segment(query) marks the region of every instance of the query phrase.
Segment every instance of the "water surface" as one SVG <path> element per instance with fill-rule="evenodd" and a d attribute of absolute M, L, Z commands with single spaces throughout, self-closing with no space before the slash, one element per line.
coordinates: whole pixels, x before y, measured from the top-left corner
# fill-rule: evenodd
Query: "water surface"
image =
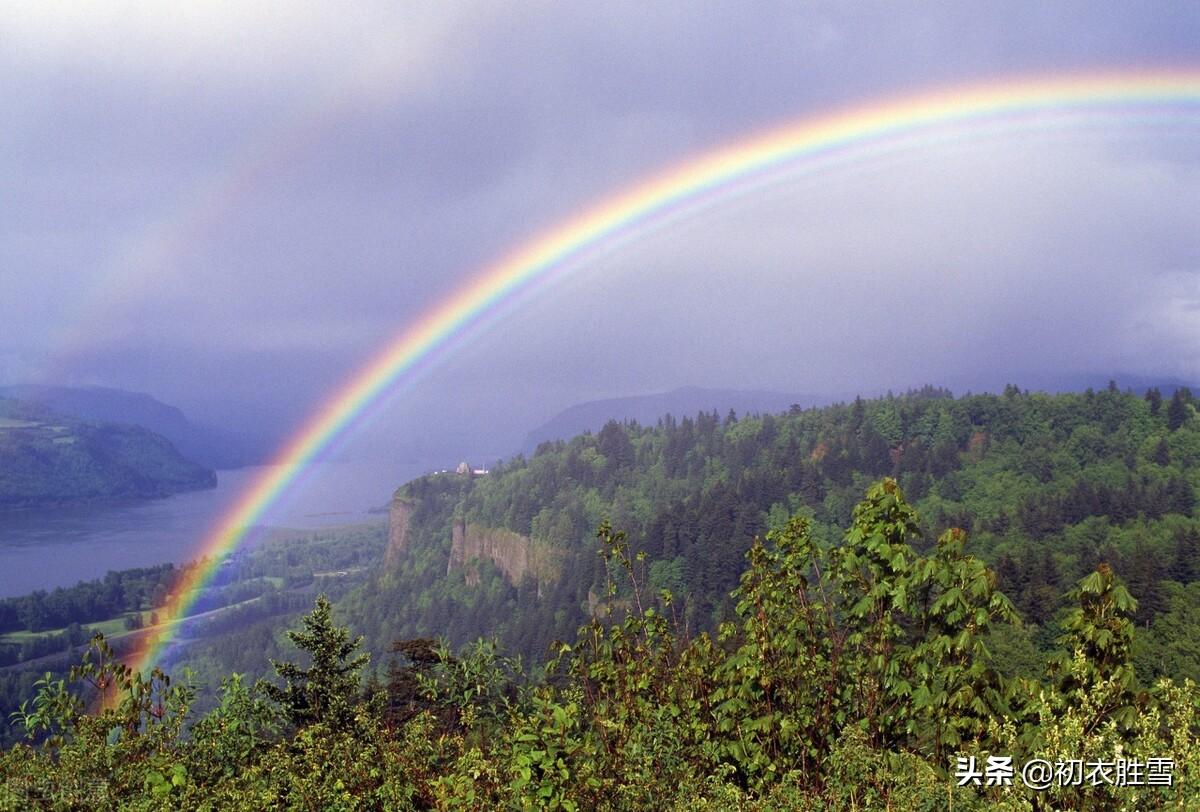
<path fill-rule="evenodd" d="M 195 557 L 206 534 L 265 467 L 251 467 L 218 473 L 217 488 L 180 494 L 159 500 L 119 505 L 73 507 L 0 514 L 0 598 L 102 577 L 108 571 L 172 562 L 182 563 Z M 386 504 L 396 486 L 426 472 L 432 466 L 364 461 L 316 463 L 261 520 L 264 526 L 306 528 L 384 520 L 383 516 L 369 512 Z"/>

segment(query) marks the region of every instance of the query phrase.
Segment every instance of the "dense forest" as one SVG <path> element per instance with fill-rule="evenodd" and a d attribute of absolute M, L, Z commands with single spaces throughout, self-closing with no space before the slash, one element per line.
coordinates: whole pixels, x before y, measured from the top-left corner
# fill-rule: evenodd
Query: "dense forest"
<path fill-rule="evenodd" d="M 140 427 L 129 424 L 90 422 L 54 412 L 41 405 L 0 397 L 0 510 L 46 507 L 63 504 L 163 497 L 178 492 L 216 486 L 216 473 L 184 458 L 166 438 Z"/>
<path fill-rule="evenodd" d="M 287 584 L 205 622 L 166 675 L 129 675 L 100 644 L 74 673 L 45 676 L 13 717 L 13 734 L 28 737 L 1 762 L 14 808 L 34 799 L 116 808 L 216 807 L 547 809 L 743 808 L 1188 809 L 1200 798 L 1200 516 L 1200 423 L 1190 391 L 1135 393 L 1108 389 L 1053 396 L 1019 391 L 956 398 L 938 389 L 776 415 L 667 417 L 653 427 L 617 423 L 494 466 L 484 475 L 431 474 L 398 489 L 392 538 L 385 557 L 382 538 L 271 545 L 235 563 L 227 587 L 286 573 Z M 1038 792 L 1023 784 L 1020 766 L 1038 759 L 1098 764 L 1088 781 L 1060 777 Z M 959 785 L 964 759 L 1011 755 L 1017 776 L 996 786 Z M 328 548 L 329 564 L 362 577 L 322 579 L 311 563 Z M 331 595 L 301 619 L 317 590 Z M 98 713 L 95 685 L 111 695 Z"/>
<path fill-rule="evenodd" d="M 0 754 L 3 808 L 181 809 L 739 809 L 750 810 L 837 809 L 1190 809 L 1200 797 L 1200 691 L 1192 680 L 1141 683 L 1132 664 L 1138 604 L 1106 562 L 1068 589 L 1054 653 L 1038 678 L 1006 677 L 985 642 L 993 626 L 1021 622 L 990 569 L 965 551 L 968 535 L 957 527 L 924 545 L 919 517 L 892 478 L 868 489 L 837 545 L 820 543 L 801 514 L 753 544 L 733 595 L 733 615 L 713 635 L 688 633 L 669 594 L 649 595 L 628 538 L 604 522 L 597 533 L 609 605 L 555 650 L 542 679 L 530 679 L 517 662 L 483 641 L 455 653 L 427 639 L 396 641 L 388 681 L 360 680 L 369 658 L 349 629 L 337 625 L 324 595 L 289 636 L 296 649 L 273 665 L 274 679 L 250 683 L 236 673 L 224 679 L 219 706 L 201 716 L 192 713 L 196 692 L 189 675 L 133 674 L 115 661 L 102 637 L 65 680 L 46 678 L 13 718 L 29 740 Z"/>
<path fill-rule="evenodd" d="M 104 620 L 126 612 L 152 608 L 163 604 L 166 596 L 179 575 L 173 565 L 165 564 L 154 567 L 109 572 L 105 578 L 80 583 L 73 587 L 60 587 L 50 591 L 36 591 L 26 596 L 0 599 L 0 634 L 19 630 L 37 632 L 66 626 L 72 623 L 84 624 Z"/>
<path fill-rule="evenodd" d="M 495 465 L 485 477 L 434 475 L 407 483 L 396 497 L 410 506 L 406 550 L 379 578 L 339 603 L 340 616 L 360 631 L 378 662 L 391 640 L 440 635 L 458 646 L 488 636 L 530 664 L 544 660 L 554 640 L 566 640 L 603 605 L 606 572 L 593 540 L 596 526 L 609 519 L 644 556 L 644 582 L 651 593 L 669 589 L 689 631 L 711 631 L 734 616 L 733 591 L 753 540 L 801 513 L 821 545 L 835 545 L 869 482 L 885 476 L 895 478 L 922 515 L 923 546 L 952 526 L 969 531 L 969 552 L 987 562 L 1027 623 L 997 627 L 992 639 L 1014 672 L 1037 674 L 1052 648 L 1067 589 L 1102 561 L 1111 563 L 1140 603 L 1134 621 L 1144 629 L 1135 660 L 1142 678 L 1200 676 L 1200 524 L 1194 512 L 1200 485 L 1200 426 L 1191 392 L 1133 394 L 1111 385 L 1105 390 L 1059 395 L 1029 394 L 1010 386 L 1000 395 L 952 396 L 931 387 L 899 396 L 765 416 L 707 415 L 663 420 L 655 427 L 610 423 L 599 432 L 541 446 L 534 455 Z M 521 536 L 550 563 L 515 580 L 487 558 L 452 563 L 452 527 L 457 522 L 468 528 L 501 528 Z"/>

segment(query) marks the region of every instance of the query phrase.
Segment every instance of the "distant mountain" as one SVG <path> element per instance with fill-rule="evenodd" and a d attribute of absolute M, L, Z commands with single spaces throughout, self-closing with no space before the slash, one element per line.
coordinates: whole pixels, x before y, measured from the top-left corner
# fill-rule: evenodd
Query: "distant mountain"
<path fill-rule="evenodd" d="M 136 425 L 167 438 L 183 456 L 209 468 L 227 469 L 253 464 L 264 459 L 269 450 L 250 440 L 224 430 L 189 421 L 178 408 L 163 403 L 150 395 L 105 387 L 73 387 L 30 385 L 0 386 L 0 396 L 43 405 L 58 413 L 73 416 L 84 420 Z"/>
<path fill-rule="evenodd" d="M 808 407 L 834 403 L 834 397 L 805 395 L 766 391 L 710 389 L 695 387 L 684 387 L 663 393 L 590 401 L 570 407 L 528 434 L 522 448 L 523 453 L 530 454 L 543 442 L 568 439 L 584 432 L 598 432 L 608 420 L 635 421 L 642 425 L 653 426 L 660 417 L 669 414 L 679 417 L 696 415 L 701 412 L 711 413 L 715 409 L 722 418 L 732 409 L 739 415 L 754 413 L 771 414 L 787 411 L 793 404 Z"/>
<path fill-rule="evenodd" d="M 215 487 L 215 472 L 184 458 L 164 436 L 131 424 L 86 421 L 52 411 L 44 405 L 0 397 L 0 509 L 41 508 L 65 504 L 162 497 L 178 492 Z"/>

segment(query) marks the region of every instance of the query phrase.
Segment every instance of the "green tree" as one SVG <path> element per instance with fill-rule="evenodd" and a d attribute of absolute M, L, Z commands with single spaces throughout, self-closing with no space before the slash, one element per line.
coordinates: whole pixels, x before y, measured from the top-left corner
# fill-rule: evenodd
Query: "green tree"
<path fill-rule="evenodd" d="M 1162 400 L 1162 396 L 1160 390 L 1156 387 L 1149 388 L 1144 397 L 1145 400 L 1149 405 L 1151 415 L 1157 416 L 1161 410 Z"/>
<path fill-rule="evenodd" d="M 827 552 L 813 541 L 807 521 L 799 516 L 752 547 L 739 590 L 740 645 L 718 668 L 718 688 L 712 693 L 718 742 L 747 785 L 760 790 L 789 769 L 797 769 L 814 789 L 822 785 L 825 766 L 853 730 L 872 751 L 896 753 L 911 746 L 934 754 L 938 764 L 946 750 L 985 745 L 989 729 L 1007 712 L 1005 680 L 991 667 L 984 640 L 994 622 L 1017 622 L 1014 608 L 996 588 L 995 574 L 963 551 L 966 536 L 960 529 L 946 532 L 930 556 L 917 556 L 910 544 L 919 536 L 917 515 L 892 479 L 869 488 L 841 545 Z"/>
<path fill-rule="evenodd" d="M 865 723 L 871 745 L 895 743 L 905 728 L 909 707 L 901 698 L 911 694 L 912 686 L 905 665 L 910 648 L 902 623 L 916 599 L 913 567 L 916 562 L 911 543 L 920 537 L 920 524 L 915 510 L 907 503 L 895 480 L 886 479 L 871 488 L 854 510 L 852 526 L 846 534 L 844 544 L 834 550 L 832 565 L 837 582 L 837 612 L 845 625 L 845 642 L 861 657 L 862 671 L 852 675 L 857 705 Z"/>
<path fill-rule="evenodd" d="M 1063 624 L 1065 631 L 1056 641 L 1067 649 L 1052 659 L 1051 668 L 1058 689 L 1068 702 L 1083 702 L 1102 684 L 1111 684 L 1112 690 L 1106 692 L 1108 702 L 1100 708 L 1094 720 L 1095 725 L 1110 717 L 1127 730 L 1137 721 L 1139 700 L 1135 691 L 1135 675 L 1132 663 L 1133 617 L 1137 610 L 1137 602 L 1115 576 L 1110 565 L 1101 563 L 1094 572 L 1082 579 L 1068 594 L 1068 599 L 1077 605 L 1068 615 Z"/>
<path fill-rule="evenodd" d="M 1186 584 L 1197 579 L 1200 574 L 1200 532 L 1193 528 L 1176 530 L 1174 553 L 1166 572 L 1168 578 L 1182 584 Z"/>
<path fill-rule="evenodd" d="M 303 629 L 287 631 L 288 636 L 296 646 L 310 656 L 311 666 L 306 669 L 293 662 L 271 661 L 279 677 L 285 681 L 284 687 L 265 685 L 267 696 L 278 703 L 290 722 L 301 728 L 320 722 L 336 725 L 350 723 L 359 694 L 359 673 L 369 660 L 369 654 L 356 653 L 362 638 L 351 639 L 349 630 L 332 623 L 330 602 L 323 594 L 318 596 L 313 611 L 302 619 Z"/>
<path fill-rule="evenodd" d="M 1185 399 L 1184 390 L 1180 389 L 1175 391 L 1167 410 L 1168 430 L 1175 431 L 1183 426 L 1189 415 L 1189 408 Z"/>
<path fill-rule="evenodd" d="M 923 746 L 933 751 L 935 764 L 967 742 L 984 740 L 993 722 L 1007 713 L 1004 678 L 990 665 L 985 640 L 996 623 L 1018 624 L 1016 609 L 997 587 L 997 576 L 975 557 L 964 554 L 966 534 L 956 527 L 940 536 L 934 553 L 918 562 L 915 573 L 920 599 L 921 635 L 912 650 L 913 693 L 912 698 L 914 717 L 911 728 Z"/>

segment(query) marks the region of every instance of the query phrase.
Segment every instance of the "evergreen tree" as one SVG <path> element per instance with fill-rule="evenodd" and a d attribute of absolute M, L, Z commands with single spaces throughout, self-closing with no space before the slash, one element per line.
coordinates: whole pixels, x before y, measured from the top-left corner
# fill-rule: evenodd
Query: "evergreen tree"
<path fill-rule="evenodd" d="M 1168 430 L 1175 431 L 1183 426 L 1187 419 L 1189 411 L 1183 389 L 1178 389 L 1173 395 L 1167 411 Z"/>
<path fill-rule="evenodd" d="M 1028 584 L 1021 569 L 1017 562 L 1010 553 L 1006 552 L 999 557 L 996 566 L 996 572 L 998 584 L 1005 593 L 1012 595 L 1020 595 Z"/>
<path fill-rule="evenodd" d="M 1149 406 L 1151 415 L 1157 416 L 1161 410 L 1162 400 L 1162 396 L 1160 390 L 1156 387 L 1149 388 L 1144 397 Z"/>
<path fill-rule="evenodd" d="M 1165 467 L 1171 463 L 1169 446 L 1165 438 L 1160 438 L 1152 455 L 1153 460 L 1156 464 Z"/>
<path fill-rule="evenodd" d="M 1175 539 L 1175 546 L 1172 560 L 1166 571 L 1166 577 L 1182 584 L 1197 580 L 1200 575 L 1200 532 L 1193 528 L 1177 532 Z"/>
<path fill-rule="evenodd" d="M 1157 614 L 1165 610 L 1166 598 L 1161 584 L 1164 574 L 1156 556 L 1143 541 L 1139 541 L 1125 563 L 1123 569 L 1127 576 L 1127 582 L 1131 595 L 1136 598 L 1138 605 L 1134 618 L 1139 626 L 1149 626 Z"/>
<path fill-rule="evenodd" d="M 313 611 L 302 619 L 303 630 L 288 630 L 287 635 L 298 648 L 310 655 L 311 665 L 306 669 L 293 662 L 271 661 L 278 675 L 286 683 L 283 687 L 267 684 L 265 688 L 268 697 L 277 703 L 291 722 L 301 728 L 317 723 L 344 726 L 350 723 L 359 693 L 359 673 L 369 660 L 369 654 L 356 653 L 362 638 L 351 639 L 349 629 L 332 624 L 331 604 L 323 594 L 318 596 Z"/>

